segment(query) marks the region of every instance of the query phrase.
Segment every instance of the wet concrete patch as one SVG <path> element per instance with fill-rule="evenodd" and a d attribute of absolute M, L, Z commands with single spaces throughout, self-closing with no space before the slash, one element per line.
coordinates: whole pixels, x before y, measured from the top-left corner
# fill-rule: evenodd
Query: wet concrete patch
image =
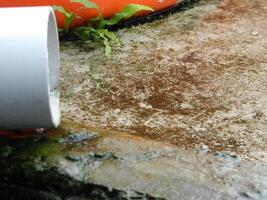
<path fill-rule="evenodd" d="M 76 133 L 70 132 L 70 135 L 69 135 L 64 138 L 59 139 L 58 141 L 60 144 L 73 143 L 78 143 L 90 140 L 98 137 L 98 134 L 96 133 L 90 133 L 82 131 L 83 132 Z"/>
<path fill-rule="evenodd" d="M 177 147 L 131 135 L 124 133 L 92 129 L 88 127 L 78 128 L 71 128 L 72 132 L 79 133 L 84 132 L 97 134 L 99 138 L 89 141 L 63 145 L 57 141 L 62 138 L 69 138 L 71 125 L 63 125 L 59 135 L 48 132 L 49 137 L 35 142 L 31 140 L 33 147 L 27 147 L 29 139 L 22 141 L 9 141 L 1 150 L 1 170 L 0 174 L 1 196 L 9 195 L 13 188 L 17 188 L 30 199 L 39 196 L 44 199 L 145 199 L 213 199 L 244 199 L 248 196 L 258 199 L 265 199 L 267 183 L 266 164 L 255 164 L 241 159 L 236 155 L 223 152 L 211 153 L 183 150 Z"/>
<path fill-rule="evenodd" d="M 262 0 L 250 1 L 233 0 L 213 1 L 202 1 L 192 9 L 178 13 L 156 22 L 122 30 L 117 33 L 121 38 L 123 46 L 114 50 L 112 58 L 104 58 L 102 49 L 91 43 L 69 42 L 62 43 L 62 70 L 63 118 L 79 124 L 66 122 L 58 130 L 50 130 L 38 136 L 15 139 L 0 137 L 0 150 L 0 197 L 17 199 L 21 197 L 37 199 L 118 199 L 213 199 L 266 199 L 267 178 L 266 169 L 267 114 L 266 107 L 267 103 L 266 36 L 266 2 Z M 18 192 L 14 193 L 14 187 Z"/>

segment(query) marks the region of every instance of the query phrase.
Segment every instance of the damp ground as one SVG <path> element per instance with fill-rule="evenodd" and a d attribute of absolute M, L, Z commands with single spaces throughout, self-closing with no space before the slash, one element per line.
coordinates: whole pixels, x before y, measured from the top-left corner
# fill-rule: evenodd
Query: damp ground
<path fill-rule="evenodd" d="M 219 1 L 208 1 L 201 2 L 189 10 L 175 14 L 158 21 L 118 31 L 117 35 L 121 38 L 121 46 L 114 49 L 111 58 L 104 57 L 103 48 L 90 43 L 68 42 L 62 42 L 62 78 L 63 118 L 77 122 L 112 130 L 117 130 L 173 144 L 181 148 L 192 150 L 204 145 L 208 146 L 211 152 L 222 151 L 234 152 L 247 159 L 266 161 L 267 123 L 267 19 L 267 2 L 262 0 L 250 1 L 229 0 Z"/>
<path fill-rule="evenodd" d="M 110 58 L 104 56 L 104 48 L 90 42 L 61 42 L 61 94 L 63 119 L 60 128 L 53 130 L 34 130 L 27 134 L 2 132 L 0 139 L 0 199 L 55 200 L 90 200 L 94 199 L 117 200 L 141 199 L 158 200 L 166 199 L 175 200 L 225 200 L 248 199 L 263 200 L 267 199 L 267 28 L 267 0 L 225 0 L 219 1 L 207 0 L 200 2 L 190 9 L 168 16 L 158 21 L 120 30 L 116 33 L 121 39 L 121 47 L 115 47 Z"/>

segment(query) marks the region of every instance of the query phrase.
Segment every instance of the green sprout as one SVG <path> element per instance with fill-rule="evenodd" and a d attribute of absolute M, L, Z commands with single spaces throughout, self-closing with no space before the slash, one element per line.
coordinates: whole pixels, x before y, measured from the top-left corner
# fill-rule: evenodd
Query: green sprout
<path fill-rule="evenodd" d="M 120 12 L 116 13 L 113 17 L 109 19 L 105 19 L 100 11 L 98 6 L 92 2 L 87 0 L 70 0 L 74 3 L 81 3 L 84 7 L 94 9 L 98 12 L 98 16 L 88 21 L 88 25 L 79 27 L 74 29 L 71 33 L 77 36 L 82 40 L 91 40 L 99 43 L 105 46 L 105 55 L 109 57 L 112 52 L 112 44 L 120 45 L 120 41 L 118 37 L 112 32 L 106 29 L 106 26 L 110 26 L 115 25 L 122 21 L 130 18 L 140 11 L 153 11 L 153 9 L 147 6 L 135 4 L 129 4 L 124 7 Z M 75 17 L 73 13 L 67 12 L 63 7 L 59 6 L 54 6 L 55 11 L 62 13 L 64 17 L 64 33 L 66 34 L 70 33 L 70 27 Z"/>
<path fill-rule="evenodd" d="M 67 12 L 62 6 L 53 6 L 53 9 L 56 11 L 61 12 L 59 13 L 63 14 L 64 18 L 64 28 L 63 30 L 65 34 L 68 34 L 70 29 L 71 23 L 72 23 L 74 18 L 74 14 L 72 13 Z M 58 30 L 62 31 L 61 29 Z"/>

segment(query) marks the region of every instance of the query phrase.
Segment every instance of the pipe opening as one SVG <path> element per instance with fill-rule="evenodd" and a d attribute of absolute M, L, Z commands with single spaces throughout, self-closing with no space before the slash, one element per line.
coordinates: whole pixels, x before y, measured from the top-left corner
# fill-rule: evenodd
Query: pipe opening
<path fill-rule="evenodd" d="M 60 121 L 60 117 L 59 98 L 60 98 L 59 85 L 60 79 L 59 81 L 60 65 L 60 59 L 58 34 L 55 16 L 53 10 L 51 9 L 48 21 L 47 45 L 48 56 L 49 82 L 49 99 L 50 109 L 52 121 L 55 127 L 59 126 Z"/>

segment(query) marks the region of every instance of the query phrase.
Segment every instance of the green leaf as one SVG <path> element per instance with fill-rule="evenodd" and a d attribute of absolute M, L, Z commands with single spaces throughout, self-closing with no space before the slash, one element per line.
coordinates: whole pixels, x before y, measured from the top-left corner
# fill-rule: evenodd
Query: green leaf
<path fill-rule="evenodd" d="M 123 8 L 120 12 L 115 14 L 111 19 L 105 20 L 102 15 L 97 5 L 90 1 L 86 0 L 71 0 L 71 2 L 79 3 L 86 7 L 86 8 L 90 8 L 94 9 L 98 12 L 98 16 L 95 18 L 88 21 L 88 26 L 84 26 L 76 28 L 73 32 L 76 35 L 82 40 L 92 40 L 96 42 L 100 43 L 105 46 L 105 54 L 108 58 L 112 52 L 112 44 L 116 44 L 120 45 L 120 41 L 118 37 L 113 33 L 103 28 L 107 25 L 114 25 L 123 20 L 127 19 L 131 17 L 138 12 L 143 11 L 153 11 L 153 9 L 147 6 L 135 4 L 129 4 Z M 65 31 L 69 27 L 74 17 L 72 13 L 67 13 L 64 8 L 59 6 L 55 9 L 64 14 L 65 18 Z"/>
<path fill-rule="evenodd" d="M 120 40 L 119 39 L 114 33 L 109 31 L 105 29 L 103 29 L 103 33 L 111 42 L 116 44 L 120 44 Z"/>
<path fill-rule="evenodd" d="M 147 6 L 135 4 L 129 4 L 123 8 L 120 12 L 115 14 L 112 18 L 107 20 L 104 20 L 99 24 L 98 28 L 103 28 L 107 25 L 114 25 L 118 23 L 123 20 L 127 19 L 131 17 L 138 12 L 143 11 L 154 11 L 153 9 Z"/>
<path fill-rule="evenodd" d="M 74 14 L 72 13 L 67 12 L 64 8 L 65 7 L 59 6 L 53 6 L 53 8 L 54 10 L 59 12 L 63 14 L 64 18 L 64 30 L 62 30 L 66 33 L 68 33 L 70 28 L 70 26 L 74 18 Z"/>
<path fill-rule="evenodd" d="M 68 33 L 72 22 L 74 18 L 74 14 L 72 13 L 66 17 L 64 21 L 64 29 L 65 33 Z"/>
<path fill-rule="evenodd" d="M 99 9 L 98 5 L 88 0 L 71 0 L 71 2 L 75 3 L 79 3 L 86 7 L 87 8 L 91 8 L 96 10 L 98 14 L 98 17 L 101 19 L 99 20 L 103 20 L 103 18 L 102 14 Z"/>
<path fill-rule="evenodd" d="M 112 50 L 111 45 L 109 40 L 106 36 L 106 34 L 105 34 L 107 30 L 105 29 L 97 29 L 96 32 L 100 37 L 101 38 L 103 43 L 105 47 L 105 55 L 108 57 L 110 57 Z"/>
<path fill-rule="evenodd" d="M 71 18 L 73 15 L 73 13 L 70 13 L 65 10 L 64 7 L 60 6 L 53 6 L 54 10 L 59 12 L 63 14 L 66 18 Z"/>
<path fill-rule="evenodd" d="M 79 27 L 74 30 L 74 34 L 78 36 L 81 40 L 88 40 L 93 38 L 93 33 L 95 32 L 94 28 L 90 27 L 92 26 L 86 26 L 88 27 L 82 26 L 84 27 Z"/>
<path fill-rule="evenodd" d="M 105 54 L 107 57 L 111 57 L 110 56 L 112 52 L 112 49 L 110 44 L 108 40 L 108 39 L 105 38 L 103 42 L 103 43 L 105 46 Z"/>
<path fill-rule="evenodd" d="M 59 12 L 63 14 L 64 15 L 68 12 L 61 6 L 53 6 L 53 8 L 54 10 Z"/>
<path fill-rule="evenodd" d="M 87 8 L 91 8 L 94 9 L 99 10 L 98 6 L 94 3 L 90 1 L 86 0 L 71 0 L 71 2 L 75 3 L 79 3 L 83 5 Z"/>

